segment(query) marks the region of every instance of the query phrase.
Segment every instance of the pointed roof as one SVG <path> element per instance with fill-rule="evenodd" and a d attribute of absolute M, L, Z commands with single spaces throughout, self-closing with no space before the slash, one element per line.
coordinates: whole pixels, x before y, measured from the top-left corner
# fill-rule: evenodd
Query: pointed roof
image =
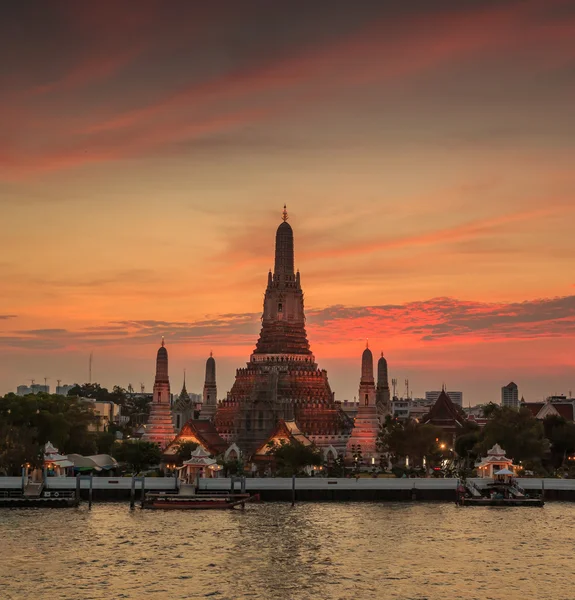
<path fill-rule="evenodd" d="M 434 424 L 441 427 L 446 425 L 461 426 L 463 422 L 464 418 L 458 411 L 446 392 L 443 390 L 429 412 L 425 422 Z"/>
<path fill-rule="evenodd" d="M 164 451 L 165 454 L 174 454 L 178 445 L 183 442 L 190 441 L 197 443 L 213 456 L 217 456 L 225 452 L 228 445 L 219 435 L 214 425 L 211 421 L 203 420 L 195 420 L 193 419 L 186 422 L 180 432 Z"/>
<path fill-rule="evenodd" d="M 258 447 L 254 453 L 254 456 L 268 456 L 268 444 L 275 440 L 297 441 L 305 446 L 309 446 L 313 444 L 301 431 L 298 427 L 295 421 L 288 421 L 281 419 L 277 423 L 276 427 L 264 442 Z"/>

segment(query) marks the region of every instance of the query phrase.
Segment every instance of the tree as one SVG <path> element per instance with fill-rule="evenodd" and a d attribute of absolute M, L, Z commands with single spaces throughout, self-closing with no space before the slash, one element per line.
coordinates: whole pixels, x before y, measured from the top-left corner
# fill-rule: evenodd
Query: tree
<path fill-rule="evenodd" d="M 96 450 L 94 433 L 90 431 L 91 425 L 97 422 L 91 404 L 76 398 L 53 394 L 38 393 L 40 394 L 29 394 L 23 397 L 10 394 L 0 398 L 0 426 L 20 428 L 27 431 L 26 435 L 33 443 L 43 447 L 49 440 L 64 454 L 68 453 L 93 454 Z M 32 457 L 26 461 L 30 462 Z"/>
<path fill-rule="evenodd" d="M 548 440 L 550 445 L 549 460 L 550 465 L 554 470 L 563 466 L 568 456 L 575 452 L 575 424 L 571 422 L 567 422 L 564 418 L 556 415 L 550 415 L 543 420 L 543 427 L 546 439 Z"/>
<path fill-rule="evenodd" d="M 0 472 L 8 476 L 17 476 L 21 474 L 22 467 L 27 463 L 32 467 L 40 467 L 43 463 L 43 449 L 37 438 L 37 432 L 32 428 L 24 426 L 17 427 L 3 423 L 0 426 Z"/>
<path fill-rule="evenodd" d="M 463 468 L 470 468 L 477 458 L 478 456 L 476 449 L 480 440 L 481 435 L 479 431 L 469 431 L 471 432 L 461 434 L 460 436 L 456 438 L 454 445 L 454 449 L 463 464 Z"/>
<path fill-rule="evenodd" d="M 480 442 L 475 450 L 483 455 L 494 445 L 498 444 L 505 450 L 508 457 L 512 458 L 515 462 L 526 461 L 539 463 L 550 446 L 544 435 L 543 424 L 534 417 L 528 409 L 522 408 L 518 411 L 510 408 L 494 405 L 490 412 L 491 417 L 483 429 Z"/>
<path fill-rule="evenodd" d="M 378 448 L 382 453 L 386 453 L 390 456 L 392 463 L 396 463 L 408 456 L 413 466 L 422 466 L 424 456 L 428 465 L 432 466 L 440 462 L 444 454 L 441 440 L 444 435 L 443 431 L 434 425 L 419 423 L 413 420 L 399 421 L 388 416 L 378 435 Z"/>
<path fill-rule="evenodd" d="M 146 469 L 152 466 L 158 465 L 161 461 L 162 455 L 160 448 L 156 443 L 138 440 L 127 440 L 115 445 L 112 449 L 113 455 L 118 461 L 126 464 L 137 474 Z"/>
<path fill-rule="evenodd" d="M 279 444 L 272 442 L 268 443 L 268 449 L 267 454 L 274 458 L 278 476 L 289 476 L 301 474 L 307 466 L 321 466 L 323 461 L 320 451 L 313 445 L 307 446 L 298 441 L 294 440 L 287 442 L 282 439 Z"/>
<path fill-rule="evenodd" d="M 190 441 L 183 441 L 178 444 L 174 458 L 180 466 L 183 462 L 190 459 L 192 452 L 197 449 L 198 443 Z"/>

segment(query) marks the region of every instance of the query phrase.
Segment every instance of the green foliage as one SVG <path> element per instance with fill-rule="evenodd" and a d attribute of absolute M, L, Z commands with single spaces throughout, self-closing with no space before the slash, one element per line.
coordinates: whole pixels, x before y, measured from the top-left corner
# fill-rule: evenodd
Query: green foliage
<path fill-rule="evenodd" d="M 95 435 L 89 431 L 90 425 L 97 422 L 90 404 L 75 398 L 52 394 L 38 393 L 22 397 L 10 394 L 0 398 L 0 430 L 4 432 L 2 436 L 3 448 L 0 452 L 0 468 L 13 469 L 15 459 L 10 457 L 23 456 L 23 462 L 33 463 L 41 453 L 44 445 L 50 440 L 62 453 L 94 454 L 96 450 Z"/>
<path fill-rule="evenodd" d="M 491 417 L 481 433 L 481 438 L 474 451 L 483 455 L 496 443 L 506 451 L 506 455 L 517 463 L 521 461 L 540 461 L 549 448 L 549 442 L 545 439 L 543 424 L 534 417 L 528 409 L 522 408 L 518 411 L 510 408 L 495 405 L 490 412 Z"/>
<path fill-rule="evenodd" d="M 550 444 L 549 461 L 549 465 L 551 469 L 555 470 L 561 467 L 569 467 L 566 461 L 571 454 L 575 453 L 575 424 L 567 421 L 561 417 L 556 415 L 550 415 L 543 420 L 543 427 L 546 437 Z"/>
<path fill-rule="evenodd" d="M 302 474 L 305 468 L 309 466 L 321 466 L 323 461 L 320 451 L 314 446 L 307 446 L 296 440 L 291 440 L 289 443 L 282 440 L 280 444 L 276 444 L 271 441 L 268 445 L 268 449 L 267 454 L 273 456 L 278 476 L 289 476 Z"/>
<path fill-rule="evenodd" d="M 243 461 L 237 459 L 225 460 L 221 458 L 216 462 L 223 467 L 223 476 L 226 477 L 233 475 L 243 474 L 244 470 L 244 466 Z"/>
<path fill-rule="evenodd" d="M 445 435 L 441 429 L 430 424 L 422 424 L 413 420 L 399 421 L 388 416 L 378 435 L 378 451 L 389 454 L 392 463 L 396 463 L 408 456 L 413 466 L 422 466 L 424 456 L 428 465 L 432 466 L 439 463 L 446 452 L 441 449 L 442 439 Z"/>
<path fill-rule="evenodd" d="M 111 454 L 113 445 L 116 441 L 116 433 L 112 430 L 107 430 L 109 431 L 100 432 L 96 435 L 95 440 L 96 446 L 96 450 L 98 454 Z"/>
<path fill-rule="evenodd" d="M 140 440 L 126 440 L 120 443 L 114 444 L 112 450 L 114 458 L 120 462 L 125 464 L 131 468 L 136 475 L 143 470 L 161 463 L 162 454 L 158 445 L 154 443 Z"/>
<path fill-rule="evenodd" d="M 183 441 L 178 444 L 174 458 L 175 462 L 181 465 L 183 461 L 189 460 L 193 451 L 197 449 L 198 445 L 197 443 L 189 441 Z"/>
<path fill-rule="evenodd" d="M 463 433 L 456 438 L 454 446 L 455 451 L 462 461 L 464 465 L 464 468 L 469 468 L 475 461 L 478 457 L 477 448 L 481 439 L 481 435 L 480 431 L 471 431 L 466 433 Z"/>
<path fill-rule="evenodd" d="M 27 463 L 34 467 L 38 467 L 42 465 L 43 461 L 43 453 L 41 444 L 38 441 L 36 429 L 30 427 L 9 425 L 3 422 L 0 426 L 0 473 L 9 476 L 17 476 L 21 474 L 22 466 Z"/>

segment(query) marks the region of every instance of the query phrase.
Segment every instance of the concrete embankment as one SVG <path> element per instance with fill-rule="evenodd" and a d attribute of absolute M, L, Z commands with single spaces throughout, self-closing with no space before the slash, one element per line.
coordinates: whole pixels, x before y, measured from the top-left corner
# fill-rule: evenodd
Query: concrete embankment
<path fill-rule="evenodd" d="M 411 479 L 377 478 L 344 479 L 340 478 L 295 478 L 295 501 L 323 501 L 327 502 L 364 501 L 368 502 L 389 501 L 454 501 L 458 479 Z M 575 501 L 575 480 L 555 479 L 519 479 L 519 484 L 526 492 L 540 494 L 543 489 L 546 501 Z M 292 501 L 294 481 L 290 478 L 246 478 L 245 490 L 250 493 L 259 493 L 262 501 Z M 114 501 L 131 499 L 132 478 L 115 478 L 93 477 L 92 482 L 92 501 Z M 176 479 L 171 477 L 161 478 L 145 477 L 143 488 L 146 492 L 151 491 L 173 493 L 177 490 Z M 76 478 L 48 478 L 43 490 L 57 497 L 61 491 L 72 491 L 76 489 Z M 232 488 L 232 480 L 228 478 L 200 480 L 200 489 L 205 492 L 229 492 Z M 22 491 L 22 479 L 17 477 L 0 477 L 0 494 Z M 89 496 L 90 481 L 86 478 L 81 481 L 80 497 L 86 501 Z M 138 479 L 135 484 L 135 497 L 139 500 L 142 492 L 142 481 Z M 238 477 L 234 483 L 234 490 L 239 493 L 241 484 Z M 479 487 L 483 487 L 488 481 L 480 479 L 473 479 Z"/>

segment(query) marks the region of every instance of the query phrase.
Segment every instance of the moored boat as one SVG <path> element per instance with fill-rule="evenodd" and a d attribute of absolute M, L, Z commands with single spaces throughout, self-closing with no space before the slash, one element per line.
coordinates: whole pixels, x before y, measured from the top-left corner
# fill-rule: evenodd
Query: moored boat
<path fill-rule="evenodd" d="M 232 509 L 238 506 L 243 506 L 245 503 L 259 500 L 259 495 L 241 494 L 228 494 L 219 496 L 217 495 L 211 496 L 199 494 L 195 495 L 169 494 L 147 494 L 142 508 L 155 509 L 168 509 L 201 510 L 212 509 L 219 510 Z"/>

